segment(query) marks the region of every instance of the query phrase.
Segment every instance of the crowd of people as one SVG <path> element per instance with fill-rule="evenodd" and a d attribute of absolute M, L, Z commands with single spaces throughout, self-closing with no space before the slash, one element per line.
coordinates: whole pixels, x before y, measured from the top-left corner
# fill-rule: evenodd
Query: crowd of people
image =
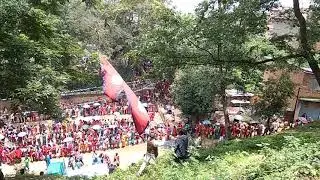
<path fill-rule="evenodd" d="M 298 119 L 292 124 L 279 118 L 278 118 L 276 119 L 275 119 L 271 122 L 269 127 L 268 127 L 263 123 L 255 121 L 247 122 L 240 121 L 236 120 L 232 122 L 230 126 L 230 130 L 232 138 L 247 138 L 257 136 L 262 136 L 272 134 L 277 132 L 281 132 L 283 130 L 288 129 L 291 127 L 299 126 L 300 125 L 309 123 L 311 121 L 301 121 Z M 194 129 L 195 135 L 198 138 L 202 138 L 216 139 L 223 140 L 226 136 L 226 126 L 223 124 L 217 123 L 213 123 L 206 121 L 204 122 L 199 122 Z"/>
<path fill-rule="evenodd" d="M 80 104 L 71 104 L 73 103 L 65 104 L 61 104 L 61 106 L 65 116 L 68 117 L 75 118 L 80 117 L 97 116 L 112 115 L 116 113 L 116 112 L 120 114 L 128 114 L 129 112 L 127 101 L 123 99 L 120 100 L 122 101 L 114 102 L 113 102 L 105 100 L 99 100 L 91 102 L 84 102 Z"/>
<path fill-rule="evenodd" d="M 265 130 L 265 126 L 263 124 L 259 123 L 246 123 L 238 121 L 239 122 L 233 122 L 230 129 L 231 131 L 231 136 L 237 138 L 244 138 L 263 135 Z M 200 123 L 196 125 L 196 127 L 195 131 L 196 137 L 219 139 L 221 140 L 225 138 L 226 134 L 226 129 L 225 125 L 219 123 L 211 124 L 204 124 Z"/>
<path fill-rule="evenodd" d="M 24 111 L 18 110 L 19 113 L 13 113 L 10 111 L 5 107 L 1 109 L 0 110 L 0 120 L 4 122 L 17 123 L 34 122 L 38 121 L 42 121 L 51 119 L 51 117 L 47 115 L 41 114 L 35 111 Z"/>
<path fill-rule="evenodd" d="M 142 135 L 136 133 L 134 125 L 131 119 L 127 119 L 101 120 L 77 121 L 61 123 L 28 125 L 29 124 L 19 125 L 7 125 L 1 128 L 1 137 L 0 158 L 3 163 L 13 164 L 17 162 L 20 162 L 22 157 L 29 157 L 31 161 L 43 161 L 48 154 L 52 158 L 65 157 L 69 157 L 77 153 L 86 153 L 100 150 L 115 149 L 130 146 L 144 142 L 148 135 L 155 134 L 159 140 L 163 140 L 168 139 L 172 136 L 176 136 L 178 132 L 183 126 L 180 122 L 177 127 L 173 125 L 161 125 L 153 127 L 148 127 Z"/>

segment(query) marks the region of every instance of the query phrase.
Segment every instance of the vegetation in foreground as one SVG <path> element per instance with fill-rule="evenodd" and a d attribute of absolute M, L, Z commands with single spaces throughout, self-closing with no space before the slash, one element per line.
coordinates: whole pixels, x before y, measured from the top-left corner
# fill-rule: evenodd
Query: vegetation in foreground
<path fill-rule="evenodd" d="M 316 122 L 306 126 L 291 130 L 275 135 L 262 137 L 258 137 L 242 140 L 234 140 L 219 144 L 215 148 L 205 149 L 194 152 L 192 157 L 181 165 L 174 163 L 170 155 L 158 159 L 157 164 L 149 166 L 143 176 L 138 178 L 135 175 L 139 167 L 132 167 L 125 171 L 118 171 L 111 175 L 110 179 L 171 179 L 169 180 L 180 179 L 320 179 L 320 123 Z"/>
<path fill-rule="evenodd" d="M 187 161 L 181 164 L 178 164 L 172 161 L 172 157 L 170 153 L 158 159 L 156 164 L 149 166 L 140 178 L 135 175 L 139 168 L 139 164 L 131 167 L 124 171 L 120 169 L 108 177 L 98 177 L 92 178 L 97 180 L 112 179 L 144 179 L 148 180 L 167 179 L 173 180 L 178 179 L 233 179 L 320 179 L 320 122 L 316 122 L 309 125 L 274 135 L 261 137 L 257 137 L 241 140 L 233 140 L 222 143 L 213 148 L 203 149 L 193 151 L 192 157 Z M 75 177 L 71 178 L 51 176 L 41 177 L 23 176 L 25 177 L 16 177 L 13 179 L 50 179 L 54 180 L 61 179 L 84 179 L 80 177 Z"/>

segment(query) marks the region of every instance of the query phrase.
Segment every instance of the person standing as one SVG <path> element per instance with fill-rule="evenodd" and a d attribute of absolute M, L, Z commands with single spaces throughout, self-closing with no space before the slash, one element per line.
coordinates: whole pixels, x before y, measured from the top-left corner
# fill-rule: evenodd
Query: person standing
<path fill-rule="evenodd" d="M 47 168 L 49 167 L 47 166 L 49 166 L 51 162 L 51 158 L 49 154 L 47 154 L 45 158 L 45 160 Z"/>
<path fill-rule="evenodd" d="M 139 170 L 136 175 L 139 176 L 141 175 L 143 171 L 147 166 L 150 162 L 152 160 L 156 161 L 154 160 L 157 158 L 158 154 L 158 146 L 160 146 L 160 144 L 157 144 L 155 137 L 153 134 L 150 134 L 147 141 L 147 151 L 145 155 L 144 156 L 144 160 Z"/>
<path fill-rule="evenodd" d="M 117 152 L 114 157 L 114 163 L 118 168 L 120 164 L 120 158 Z"/>
<path fill-rule="evenodd" d="M 226 129 L 224 128 L 227 128 L 223 125 L 221 125 L 220 128 L 220 136 L 219 141 L 223 141 L 225 137 L 226 133 Z"/>
<path fill-rule="evenodd" d="M 28 156 L 26 156 L 24 160 L 25 170 L 28 171 L 30 170 L 30 157 Z"/>

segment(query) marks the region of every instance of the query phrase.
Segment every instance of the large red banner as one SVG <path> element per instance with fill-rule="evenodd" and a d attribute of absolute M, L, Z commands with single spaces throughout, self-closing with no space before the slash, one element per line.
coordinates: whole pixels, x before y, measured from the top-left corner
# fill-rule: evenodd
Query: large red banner
<path fill-rule="evenodd" d="M 114 68 L 108 61 L 106 57 L 107 56 L 102 56 L 101 58 L 100 56 L 101 67 L 101 71 L 103 79 L 103 88 L 104 94 L 116 102 L 120 97 L 124 91 L 129 103 L 129 107 L 131 110 L 132 117 L 135 125 L 136 131 L 140 134 L 142 134 L 147 126 L 150 120 L 150 118 L 145 108 L 139 100 L 132 90 L 125 82 L 119 74 Z"/>

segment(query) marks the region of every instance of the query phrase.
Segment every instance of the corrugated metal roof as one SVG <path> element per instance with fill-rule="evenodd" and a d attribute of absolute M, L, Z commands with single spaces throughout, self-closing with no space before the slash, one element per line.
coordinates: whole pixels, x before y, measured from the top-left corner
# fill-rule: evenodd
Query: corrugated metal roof
<path fill-rule="evenodd" d="M 311 68 L 302 67 L 301 69 L 306 73 L 314 74 L 313 73 L 313 72 Z"/>
<path fill-rule="evenodd" d="M 320 98 L 300 98 L 298 99 L 302 101 L 315 102 L 319 102 L 320 104 Z"/>

